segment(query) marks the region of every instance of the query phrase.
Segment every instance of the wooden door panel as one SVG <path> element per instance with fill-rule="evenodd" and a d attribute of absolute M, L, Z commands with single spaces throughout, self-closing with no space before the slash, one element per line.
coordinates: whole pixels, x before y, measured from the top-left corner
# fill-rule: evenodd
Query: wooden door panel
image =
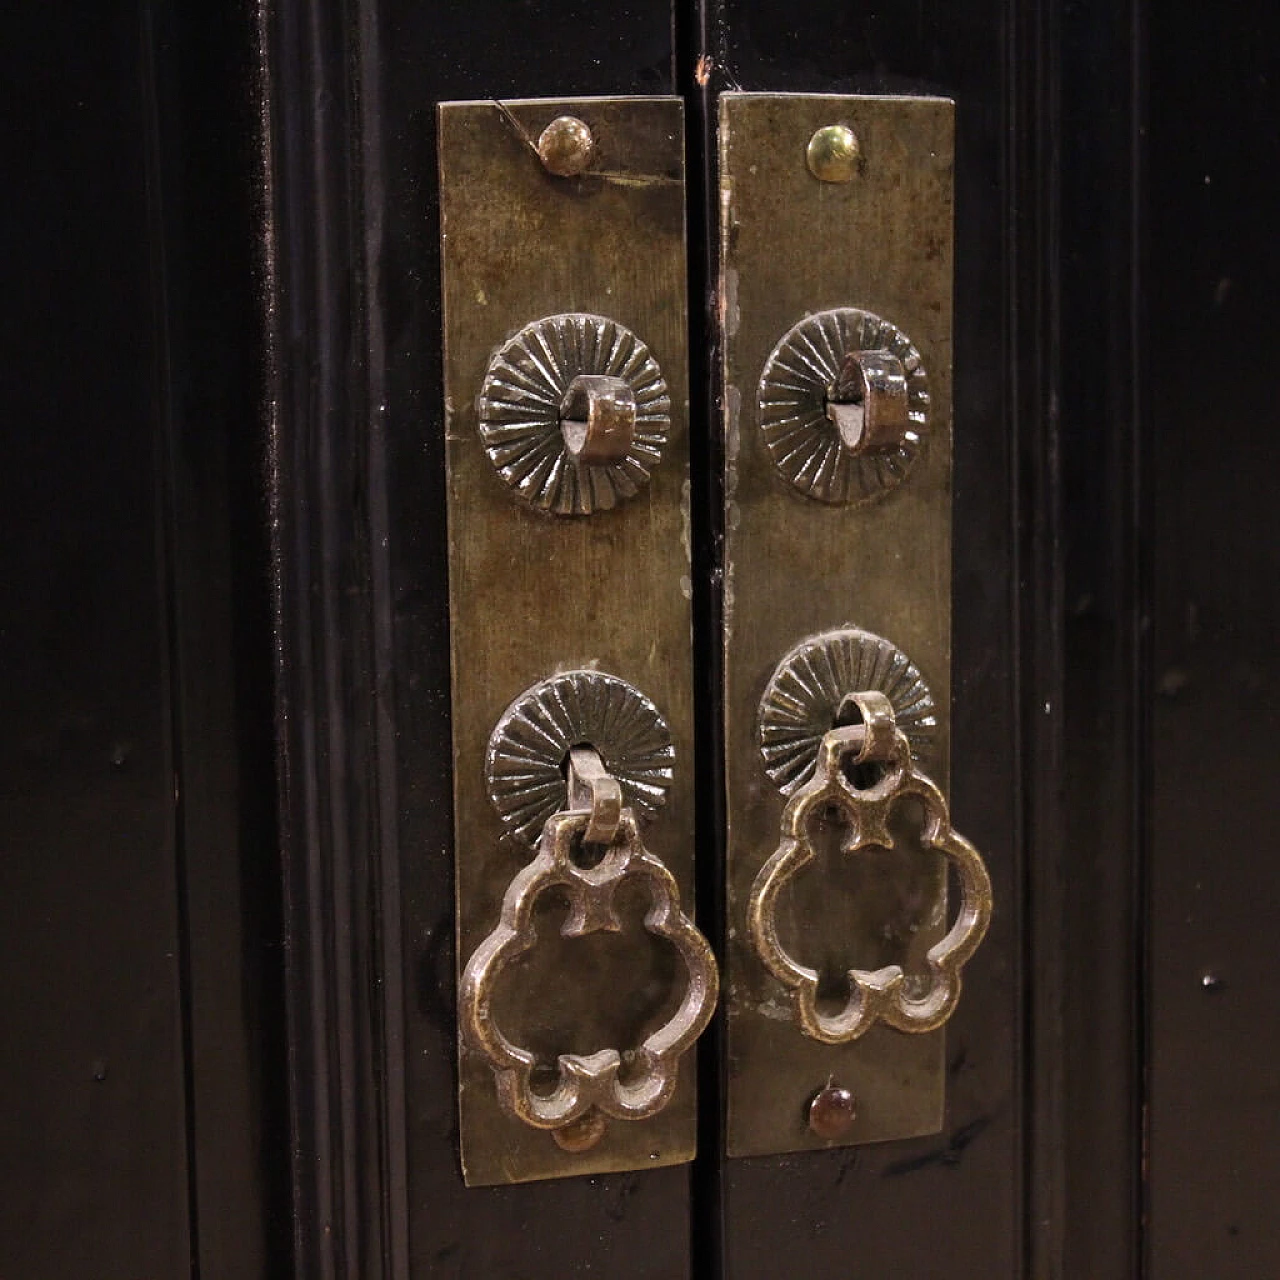
<path fill-rule="evenodd" d="M 0 665 L 0 759 L 5 788 L 0 814 L 0 1013 L 4 1119 L 0 1124 L 0 1273 L 40 1280 L 79 1275 L 179 1277 L 187 1266 L 190 1248 L 180 920 L 160 496 L 156 446 L 144 60 L 133 4 L 83 5 L 74 17 L 39 7 L 13 16 L 3 54 L 4 79 L 17 114 L 3 149 L 7 172 L 3 416 Z"/>
<path fill-rule="evenodd" d="M 504 1188 L 464 1189 L 458 1160 L 454 990 L 451 780 L 436 108 L 444 100 L 673 92 L 672 10 L 666 0 L 616 7 L 581 3 L 428 5 L 399 0 L 365 0 L 346 23 L 329 4 L 284 4 L 272 25 L 281 323 L 280 462 L 284 498 L 285 690 L 294 705 L 319 708 L 317 719 L 290 724 L 285 747 L 294 765 L 285 810 L 293 815 L 294 1006 L 305 1145 L 298 1162 L 308 1273 L 469 1276 L 595 1274 L 678 1277 L 689 1272 L 689 1167 Z M 336 1243 L 321 1234 L 333 1222 Z"/>
<path fill-rule="evenodd" d="M 1280 1272 L 1280 1230 L 1273 1207 L 1280 1139 L 1280 1007 L 1273 975 L 1276 958 L 1274 907 L 1280 895 L 1272 810 L 1280 712 L 1276 637 L 1280 632 L 1280 513 L 1274 492 L 1280 467 L 1280 420 L 1265 353 L 1278 349 L 1275 302 L 1280 286 L 1275 230 L 1280 204 L 1272 174 L 1280 155 L 1275 124 L 1280 103 L 1271 55 L 1280 30 L 1274 9 L 1237 4 L 1208 13 L 1187 5 L 1150 8 L 1147 94 L 1149 235 L 1146 273 L 1151 649 L 1148 690 L 1151 712 L 1148 976 L 1149 1163 L 1147 1263 L 1152 1280 L 1253 1277 Z M 1212 378 L 1196 375 L 1206 358 L 1212 360 Z"/>

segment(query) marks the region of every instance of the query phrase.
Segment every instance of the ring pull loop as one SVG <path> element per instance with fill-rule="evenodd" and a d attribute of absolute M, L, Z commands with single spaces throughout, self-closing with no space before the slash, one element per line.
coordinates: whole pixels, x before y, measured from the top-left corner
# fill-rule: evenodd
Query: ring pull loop
<path fill-rule="evenodd" d="M 867 690 L 849 694 L 841 701 L 837 717 L 837 729 L 824 737 L 824 748 L 829 737 L 833 744 L 841 744 L 841 752 L 857 749 L 855 764 L 896 762 L 899 758 L 898 741 L 900 736 L 892 703 L 885 694 L 877 690 Z M 850 723 L 855 713 L 858 719 Z"/>
<path fill-rule="evenodd" d="M 579 743 L 567 751 L 567 806 L 545 820 L 532 860 L 517 873 L 505 891 L 498 924 L 469 957 L 459 984 L 459 1022 L 464 1045 L 485 1058 L 493 1072 L 499 1103 L 509 1115 L 534 1128 L 549 1131 L 562 1150 L 573 1155 L 593 1148 L 606 1133 L 607 1119 L 642 1120 L 661 1112 L 675 1092 L 680 1059 L 710 1022 L 718 995 L 718 971 L 710 945 L 681 908 L 679 887 L 665 864 L 644 846 L 635 809 L 623 803 L 623 788 L 593 745 Z M 646 888 L 650 904 L 644 918 L 646 931 L 671 943 L 688 973 L 683 996 L 671 1017 L 631 1050 L 608 1048 L 587 1054 L 568 1053 L 558 1056 L 558 1080 L 549 1092 L 532 1088 L 538 1060 L 533 1052 L 511 1042 L 498 1027 L 493 1010 L 494 995 L 504 969 L 537 944 L 534 910 L 537 899 L 551 887 L 563 890 L 570 906 L 560 933 L 567 938 L 620 930 L 615 895 L 627 880 Z M 581 857 L 584 843 L 604 850 L 598 861 Z M 571 984 L 574 975 L 566 972 L 558 981 Z"/>
<path fill-rule="evenodd" d="M 893 706 L 883 693 L 868 691 L 850 695 L 864 722 L 837 727 L 822 736 L 814 776 L 795 791 L 783 811 L 780 844 L 758 874 L 748 899 L 748 923 L 753 946 L 762 963 L 791 993 L 799 1025 L 806 1035 L 830 1045 L 856 1040 L 878 1021 L 904 1032 L 929 1032 L 943 1025 L 955 1009 L 961 991 L 961 971 L 984 937 L 992 914 L 991 882 L 978 851 L 951 826 L 948 806 L 938 787 L 914 766 L 909 741 L 897 726 Z M 916 798 L 924 808 L 923 845 L 942 853 L 957 871 L 961 897 L 957 918 L 948 933 L 927 952 L 928 986 L 922 995 L 909 993 L 901 966 L 848 971 L 849 997 L 841 1011 L 831 1015 L 818 1009 L 819 972 L 799 963 L 785 950 L 778 937 L 777 899 L 784 886 L 817 856 L 810 835 L 814 820 L 834 807 L 847 819 L 850 828 L 841 848 L 851 856 L 870 848 L 893 849 L 889 820 L 895 803 L 908 796 Z M 846 774 L 847 764 L 883 763 L 892 767 L 868 787 L 857 786 Z"/>

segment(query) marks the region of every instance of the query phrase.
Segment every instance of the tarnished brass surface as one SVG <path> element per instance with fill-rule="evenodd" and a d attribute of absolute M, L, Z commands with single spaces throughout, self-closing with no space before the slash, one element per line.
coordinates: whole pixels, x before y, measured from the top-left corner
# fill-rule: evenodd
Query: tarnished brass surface
<path fill-rule="evenodd" d="M 893 451 L 901 445 L 911 427 L 907 377 L 901 360 L 891 351 L 861 351 L 849 353 L 827 404 L 827 417 L 836 424 L 841 446 L 853 457 L 868 453 Z"/>
<path fill-rule="evenodd" d="M 545 168 L 552 174 L 563 177 L 576 176 L 584 172 L 591 164 L 595 150 L 594 139 L 588 126 L 578 118 L 565 116 L 551 121 L 538 137 L 537 153 Z"/>
<path fill-rule="evenodd" d="M 621 783 L 608 772 L 598 751 L 593 746 L 571 746 L 568 753 L 568 764 L 565 782 L 569 810 L 586 811 L 590 818 L 581 839 L 588 844 L 612 845 L 622 817 L 623 800 Z"/>
<path fill-rule="evenodd" d="M 513 490 L 536 507 L 562 516 L 587 515 L 628 501 L 646 486 L 655 467 L 660 465 L 671 424 L 669 391 L 657 362 L 643 341 L 615 319 L 577 311 L 535 319 L 495 351 L 487 368 L 478 406 L 480 436 L 491 464 Z M 588 402 L 610 388 L 612 426 L 602 433 Z M 612 447 L 602 447 L 601 434 L 612 437 Z M 587 421 L 574 422 L 580 412 Z M 596 394 L 579 394 L 588 387 Z"/>
<path fill-rule="evenodd" d="M 719 294 L 724 338 L 726 471 L 725 688 L 729 919 L 725 1004 L 728 1020 L 728 1150 L 731 1155 L 762 1154 L 931 1133 L 941 1128 L 944 1084 L 943 1032 L 909 1036 L 879 1025 L 852 1043 L 829 1045 L 804 1035 L 796 1024 L 790 993 L 755 955 L 747 925 L 751 885 L 777 846 L 785 796 L 768 777 L 757 739 L 760 704 L 776 666 L 796 645 L 820 633 L 856 626 L 894 643 L 917 667 L 938 705 L 928 771 L 946 788 L 949 728 L 952 233 L 953 107 L 947 100 L 728 94 L 720 102 L 722 266 Z M 857 308 L 892 324 L 919 353 L 928 384 L 928 412 L 919 449 L 901 480 L 866 494 L 799 490 L 776 466 L 761 428 L 759 380 L 778 343 L 807 315 Z M 900 962 L 909 975 L 926 971 L 925 953 L 942 934 L 943 859 L 934 851 L 906 848 L 865 860 L 819 857 L 828 874 L 802 874 L 776 904 L 777 928 L 787 951 L 826 970 L 873 969 Z M 805 153 L 816 131 L 838 123 L 850 128 L 858 140 L 858 171 L 848 183 L 821 182 L 809 169 Z M 856 1115 L 840 1139 L 822 1138 L 808 1126 L 809 1103 L 833 1078 L 856 1099 Z"/>
<path fill-rule="evenodd" d="M 633 391 L 624 380 L 601 375 L 578 375 L 571 382 L 562 400 L 560 420 L 562 434 L 571 459 L 578 466 L 617 463 L 628 456 L 634 439 L 636 420 L 636 404 Z"/>
<path fill-rule="evenodd" d="M 485 751 L 491 732 L 518 693 L 561 670 L 601 667 L 645 691 L 670 726 L 675 766 L 659 819 L 645 833 L 645 842 L 674 876 L 687 912 L 692 909 L 693 810 L 687 487 L 687 389 L 682 112 L 678 99 L 630 99 L 442 104 L 439 117 L 440 143 L 456 852 L 457 954 L 461 966 L 498 922 L 506 886 L 534 855 L 528 841 L 506 830 L 487 794 Z M 575 314 L 608 318 L 639 338 L 656 361 L 670 395 L 670 427 L 647 484 L 606 509 L 563 515 L 533 505 L 505 482 L 482 446 L 477 404 L 491 360 L 509 339 L 540 318 Z M 534 909 L 539 944 L 512 966 L 495 993 L 494 1015 L 506 1036 L 553 1064 L 558 1053 L 590 1054 L 611 1046 L 639 1046 L 680 1005 L 685 977 L 673 948 L 643 931 L 644 901 L 623 902 L 624 932 L 562 939 L 553 903 Z M 670 1103 L 652 1119 L 615 1123 L 586 1151 L 570 1151 L 501 1110 L 491 1070 L 481 1055 L 460 1049 L 460 1133 L 465 1179 L 477 1185 L 671 1164 L 692 1158 L 695 1142 L 693 1072 L 682 1067 Z M 555 177 L 537 155 L 536 141 L 552 121 L 568 114 L 586 123 L 593 139 L 590 165 L 581 176 Z M 563 982 L 566 967 L 582 981 Z"/>
<path fill-rule="evenodd" d="M 907 738 L 897 727 L 891 701 L 877 690 L 850 694 L 862 714 L 862 723 L 829 730 L 820 744 L 815 775 L 791 797 L 783 813 L 780 845 L 756 878 L 749 900 L 748 919 L 753 946 L 761 961 L 792 993 L 797 1022 L 807 1035 L 828 1045 L 848 1044 L 866 1034 L 879 1020 L 901 1032 L 926 1033 L 944 1025 L 960 997 L 962 968 L 986 934 L 992 910 L 991 883 L 979 853 L 952 827 L 947 803 L 933 782 L 915 768 Z M 891 828 L 906 803 L 919 807 L 915 834 L 924 848 L 941 852 L 958 872 L 960 904 L 954 926 L 926 953 L 927 976 L 909 981 L 900 965 L 892 963 L 873 970 L 852 968 L 846 972 L 843 1008 L 821 1008 L 820 972 L 795 960 L 778 937 L 777 904 L 788 884 L 817 858 L 815 829 L 834 820 L 840 824 L 839 856 L 853 858 L 875 849 L 894 850 L 898 838 Z M 877 765 L 879 775 L 857 782 L 856 767 Z"/>
<path fill-rule="evenodd" d="M 490 1062 L 503 1109 L 526 1126 L 549 1131 L 589 1123 L 592 1113 L 632 1123 L 659 1115 L 676 1089 L 681 1059 L 709 1023 L 718 992 L 718 972 L 709 944 L 681 909 L 679 890 L 668 869 L 643 846 L 634 812 L 623 809 L 615 840 L 602 847 L 600 861 L 586 864 L 574 857 L 585 845 L 593 815 L 590 810 L 566 810 L 547 820 L 535 858 L 521 869 L 507 888 L 498 924 L 470 956 L 460 981 L 459 1016 L 463 1044 Z M 619 889 L 629 881 L 645 889 L 650 903 L 644 927 L 674 945 L 684 966 L 683 997 L 671 1017 L 630 1050 L 626 1060 L 615 1046 L 559 1056 L 555 1088 L 537 1091 L 532 1080 L 540 1064 L 535 1054 L 511 1041 L 498 1026 L 493 1012 L 494 990 L 506 969 L 515 964 L 537 941 L 533 912 L 538 897 L 552 887 L 565 890 L 570 911 L 561 931 L 566 938 L 619 929 L 615 904 Z M 579 1150 L 590 1149 L 580 1127 L 571 1143 Z M 589 1131 L 599 1140 L 609 1129 L 594 1124 Z M 560 980 L 571 986 L 579 975 L 566 970 Z"/>
<path fill-rule="evenodd" d="M 640 690 L 611 674 L 597 670 L 567 670 L 541 681 L 519 694 L 492 730 L 484 759 L 488 795 L 506 830 L 532 849 L 550 816 L 566 807 L 578 808 L 575 769 L 580 748 L 598 754 L 619 790 L 619 805 L 633 808 L 643 825 L 661 810 L 674 779 L 675 750 L 670 728 L 655 705 Z"/>

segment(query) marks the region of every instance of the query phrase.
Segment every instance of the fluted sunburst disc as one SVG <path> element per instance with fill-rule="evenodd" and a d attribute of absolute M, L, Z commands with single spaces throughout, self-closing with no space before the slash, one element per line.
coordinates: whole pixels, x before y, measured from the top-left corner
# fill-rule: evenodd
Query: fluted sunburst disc
<path fill-rule="evenodd" d="M 571 312 L 542 319 L 524 327 L 497 350 L 490 361 L 478 405 L 480 436 L 487 455 L 502 479 L 535 507 L 561 515 L 578 515 L 611 508 L 642 490 L 660 459 L 671 428 L 671 400 L 663 375 L 647 346 L 626 327 L 605 317 Z M 599 465 L 575 465 L 566 448 L 560 425 L 561 402 L 569 385 L 581 373 L 617 377 L 628 383 L 636 400 L 636 423 L 631 449 L 620 461 Z"/>
<path fill-rule="evenodd" d="M 760 426 L 775 466 L 788 481 L 806 495 L 830 504 L 849 504 L 869 499 L 896 486 L 906 477 L 923 444 L 930 403 L 927 378 L 919 352 L 895 325 L 872 313 L 849 307 L 812 314 L 794 326 L 780 341 L 765 364 L 759 389 Z M 836 426 L 827 416 L 827 395 L 837 381 L 848 352 L 887 350 L 897 356 L 906 372 L 910 429 L 897 449 L 852 457 L 842 447 Z"/>
<path fill-rule="evenodd" d="M 633 686 L 614 676 L 588 669 L 561 673 L 528 689 L 510 705 L 491 735 L 485 762 L 489 795 L 505 826 L 531 844 L 536 842 L 547 819 L 566 806 L 565 758 L 571 747 L 590 743 L 600 754 L 607 769 L 621 784 L 624 802 L 643 821 L 661 807 L 672 781 L 675 752 L 668 726 L 654 704 Z"/>
<path fill-rule="evenodd" d="M 936 742 L 938 712 L 932 695 L 917 667 L 891 642 L 858 628 L 844 628 L 807 639 L 788 652 L 775 669 L 761 702 L 757 728 L 760 747 L 767 773 L 782 793 L 790 795 L 813 776 L 821 738 L 834 727 L 843 701 L 850 693 L 875 690 L 887 695 L 894 708 L 898 726 L 906 735 L 916 763 L 928 769 Z"/>

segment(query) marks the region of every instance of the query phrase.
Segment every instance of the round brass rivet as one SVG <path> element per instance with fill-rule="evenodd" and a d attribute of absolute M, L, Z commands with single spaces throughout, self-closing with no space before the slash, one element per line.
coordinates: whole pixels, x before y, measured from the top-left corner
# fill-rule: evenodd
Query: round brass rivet
<path fill-rule="evenodd" d="M 592 162 L 595 152 L 594 138 L 587 124 L 575 116 L 560 116 L 550 122 L 542 132 L 537 143 L 537 152 L 545 168 L 555 176 L 575 176 L 584 172 Z"/>
<path fill-rule="evenodd" d="M 848 1133 L 856 1117 L 856 1106 L 854 1097 L 849 1091 L 829 1082 L 810 1102 L 808 1110 L 808 1121 L 811 1132 L 818 1138 L 829 1141 L 840 1139 Z"/>
<path fill-rule="evenodd" d="M 589 1150 L 597 1144 L 604 1135 L 607 1125 L 606 1117 L 599 1110 L 593 1109 L 579 1119 L 552 1131 L 552 1135 L 557 1145 L 566 1152 L 576 1154 Z"/>
<path fill-rule="evenodd" d="M 842 183 L 850 181 L 855 175 L 860 152 L 858 140 L 852 129 L 844 125 L 829 125 L 816 130 L 809 143 L 806 155 L 808 167 L 813 175 L 821 181 L 831 183 Z"/>

